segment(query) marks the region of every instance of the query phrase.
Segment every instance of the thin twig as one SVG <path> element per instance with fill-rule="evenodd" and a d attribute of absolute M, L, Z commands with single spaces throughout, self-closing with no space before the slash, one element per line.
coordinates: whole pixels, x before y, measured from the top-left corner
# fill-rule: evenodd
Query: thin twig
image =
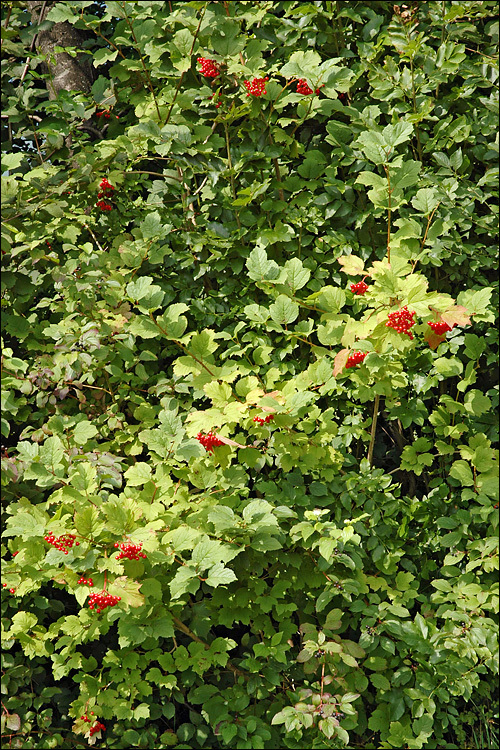
<path fill-rule="evenodd" d="M 372 466 L 373 455 L 377 423 L 379 406 L 380 399 L 380 395 L 378 393 L 375 397 L 373 414 L 371 430 L 370 441 L 368 452 L 368 456 L 367 456 L 370 467 Z"/>
<path fill-rule="evenodd" d="M 149 72 L 146 66 L 134 31 L 133 26 L 128 17 L 125 6 L 125 1 L 122 5 L 122 8 L 125 15 L 125 19 L 130 29 L 132 37 L 136 46 L 147 81 L 148 86 L 153 98 L 158 116 L 159 124 L 161 124 L 162 120 L 157 99 L 155 94 L 153 85 L 150 77 Z"/>
<path fill-rule="evenodd" d="M 211 647 L 207 643 L 200 638 L 192 631 L 178 618 L 175 615 L 171 614 L 175 627 L 180 630 L 187 635 L 193 640 L 201 644 L 208 650 Z M 243 671 L 234 666 L 229 660 L 226 666 L 232 671 L 235 676 L 239 676 L 248 677 L 249 675 Z"/>
<path fill-rule="evenodd" d="M 181 75 L 175 91 L 171 105 L 166 117 L 165 121 L 165 125 L 168 123 L 178 94 L 184 77 L 184 70 Z M 189 54 L 189 58 L 192 55 L 194 47 L 201 25 L 208 3 L 205 3 L 200 18 L 199 22 L 194 35 L 193 40 Z"/>
<path fill-rule="evenodd" d="M 185 352 L 185 354 L 189 356 L 193 359 L 208 372 L 211 376 L 215 378 L 215 374 L 207 367 L 203 361 L 199 359 L 186 348 L 180 341 L 170 338 L 167 333 L 158 323 L 151 312 L 150 314 L 150 318 L 158 328 L 165 336 L 171 340 Z"/>
<path fill-rule="evenodd" d="M 385 170 L 388 183 L 388 218 L 387 241 L 387 258 L 389 264 L 390 262 L 390 244 L 391 222 L 391 197 L 392 191 L 391 187 L 389 169 L 387 164 L 383 164 Z"/>

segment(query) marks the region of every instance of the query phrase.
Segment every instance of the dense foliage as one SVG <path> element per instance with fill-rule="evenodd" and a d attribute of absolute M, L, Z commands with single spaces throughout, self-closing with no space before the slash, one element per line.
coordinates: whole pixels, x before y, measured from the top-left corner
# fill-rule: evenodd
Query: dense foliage
<path fill-rule="evenodd" d="M 164 2 L 72 2 L 2 2 L 2 106 L 3 514 L 2 624 L 4 641 L 2 735 L 12 748 L 71 748 L 92 744 L 112 748 L 458 748 L 474 746 L 474 732 L 493 733 L 498 667 L 498 513 L 496 263 L 498 236 L 498 4 L 494 2 Z"/>

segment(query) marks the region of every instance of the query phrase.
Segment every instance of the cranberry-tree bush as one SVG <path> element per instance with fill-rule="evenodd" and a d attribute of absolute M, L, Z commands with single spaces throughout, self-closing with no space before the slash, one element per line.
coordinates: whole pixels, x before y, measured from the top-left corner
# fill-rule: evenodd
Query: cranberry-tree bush
<path fill-rule="evenodd" d="M 462 712 L 472 698 L 491 715 L 497 671 L 498 553 L 496 306 L 498 46 L 497 3 L 267 2 L 14 2 L 1 4 L 4 45 L 2 191 L 3 598 L 4 682 L 2 733 L 14 747 L 72 747 L 83 743 L 113 748 L 463 747 L 468 738 Z"/>

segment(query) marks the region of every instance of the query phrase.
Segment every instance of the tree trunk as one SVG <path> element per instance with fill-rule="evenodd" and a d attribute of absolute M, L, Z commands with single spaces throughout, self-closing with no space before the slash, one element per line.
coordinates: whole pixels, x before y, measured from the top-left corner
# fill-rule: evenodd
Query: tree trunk
<path fill-rule="evenodd" d="M 46 83 L 50 99 L 55 99 L 60 90 L 71 91 L 75 90 L 90 93 L 93 79 L 93 71 L 90 59 L 80 55 L 74 58 L 65 52 L 54 55 L 54 46 L 82 48 L 86 36 L 68 22 L 53 23 L 52 28 L 39 31 L 36 37 L 36 46 L 38 51 L 47 56 L 44 67 L 49 76 Z M 50 10 L 57 3 L 44 0 L 27 0 L 27 5 L 31 13 L 32 24 L 37 27 L 45 18 Z"/>

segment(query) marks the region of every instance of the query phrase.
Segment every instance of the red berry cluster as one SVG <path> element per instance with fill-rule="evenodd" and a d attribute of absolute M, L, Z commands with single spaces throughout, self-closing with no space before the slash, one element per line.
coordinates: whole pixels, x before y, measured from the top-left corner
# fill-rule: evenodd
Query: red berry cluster
<path fill-rule="evenodd" d="M 106 727 L 100 722 L 96 722 L 96 723 L 90 730 L 90 736 L 92 736 L 99 731 L 106 731 Z"/>
<path fill-rule="evenodd" d="M 98 208 L 103 211 L 111 211 L 113 206 L 104 199 L 108 200 L 112 198 L 115 187 L 110 184 L 107 178 L 103 178 L 99 185 L 101 189 L 98 193 L 98 198 L 100 199 L 96 204 Z"/>
<path fill-rule="evenodd" d="M 196 59 L 199 64 L 200 62 L 201 68 L 200 72 L 204 77 L 211 78 L 215 78 L 220 75 L 220 71 L 215 61 L 206 58 L 200 57 Z"/>
<path fill-rule="evenodd" d="M 297 86 L 297 93 L 304 95 L 310 95 L 314 92 L 307 83 L 306 79 L 299 79 Z M 318 87 L 315 91 L 316 94 L 319 94 L 320 89 Z"/>
<path fill-rule="evenodd" d="M 346 369 L 351 368 L 363 362 L 368 353 L 359 351 L 355 351 L 348 357 L 346 365 L 345 364 Z"/>
<path fill-rule="evenodd" d="M 415 338 L 409 329 L 417 322 L 414 319 L 416 315 L 416 312 L 409 313 L 407 306 L 405 306 L 398 311 L 388 314 L 388 320 L 386 323 L 386 327 L 390 327 L 400 333 L 406 333 L 411 339 Z"/>
<path fill-rule="evenodd" d="M 98 117 L 98 118 L 102 116 L 106 119 L 110 119 L 111 115 L 111 114 L 110 110 L 103 110 L 105 111 L 97 112 L 96 113 L 96 117 Z M 119 119 L 119 115 L 115 115 L 115 119 Z"/>
<path fill-rule="evenodd" d="M 52 247 L 51 243 L 47 240 L 46 239 L 46 244 L 48 247 L 50 251 L 52 251 Z"/>
<path fill-rule="evenodd" d="M 9 591 L 12 594 L 16 593 L 15 592 L 15 588 L 10 588 Z M 7 583 L 3 583 L 2 585 L 5 589 L 7 587 Z"/>
<path fill-rule="evenodd" d="M 65 534 L 60 536 L 56 538 L 52 532 L 51 532 L 43 538 L 49 544 L 53 546 L 57 549 L 64 552 L 67 556 L 69 550 L 75 543 L 75 546 L 79 546 L 79 542 L 75 542 L 76 536 L 72 534 Z"/>
<path fill-rule="evenodd" d="M 259 416 L 254 416 L 253 421 L 261 425 L 267 423 L 268 423 L 274 419 L 274 414 L 268 414 L 267 416 L 263 418 Z"/>
<path fill-rule="evenodd" d="M 369 288 L 367 284 L 363 281 L 359 281 L 361 282 L 355 283 L 350 285 L 350 288 L 353 293 L 357 295 L 364 295 L 368 289 Z"/>
<path fill-rule="evenodd" d="M 97 721 L 96 722 L 90 729 L 90 736 L 92 736 L 96 733 L 101 730 L 106 732 L 106 728 L 101 722 Z M 80 716 L 82 717 L 80 718 L 84 721 L 89 723 L 95 720 L 89 719 L 87 715 Z M 91 712 L 91 715 L 93 715 L 93 712 Z"/>
<path fill-rule="evenodd" d="M 213 452 L 214 447 L 217 447 L 223 445 L 222 441 L 218 439 L 211 430 L 207 435 L 203 435 L 201 432 L 196 436 L 198 441 L 203 445 L 208 452 Z"/>
<path fill-rule="evenodd" d="M 428 324 L 434 332 L 438 335 L 442 335 L 452 330 L 452 329 L 456 324 L 451 327 L 444 321 L 438 322 L 428 322 Z"/>
<path fill-rule="evenodd" d="M 99 200 L 96 204 L 99 209 L 103 211 L 111 211 L 112 209 L 112 205 L 107 203 L 103 200 Z"/>
<path fill-rule="evenodd" d="M 119 547 L 121 551 L 116 558 L 118 560 L 125 558 L 132 560 L 138 560 L 141 558 L 146 558 L 146 553 L 141 552 L 142 548 L 142 543 L 135 545 L 131 543 L 121 543 L 121 545 L 117 541 L 114 545 L 116 549 Z"/>
<path fill-rule="evenodd" d="M 92 578 L 90 577 L 87 579 L 82 576 L 77 582 L 79 584 L 87 585 L 91 587 L 94 585 L 93 582 Z"/>
<path fill-rule="evenodd" d="M 247 96 L 253 95 L 254 96 L 259 97 L 267 93 L 265 86 L 267 81 L 269 80 L 267 76 L 263 78 L 255 78 L 251 81 L 244 81 L 245 88 L 247 89 Z"/>
<path fill-rule="evenodd" d="M 222 95 L 220 92 L 217 94 L 215 93 L 208 97 L 209 100 L 213 100 L 212 99 L 217 97 L 219 100 L 215 103 L 215 107 L 218 108 L 221 106 L 222 106 L 222 102 L 220 101 Z"/>
<path fill-rule="evenodd" d="M 112 607 L 116 605 L 121 599 L 121 597 L 115 596 L 109 594 L 104 590 L 101 592 L 92 594 L 89 599 L 89 608 L 93 610 L 97 605 L 97 614 L 108 607 Z"/>

